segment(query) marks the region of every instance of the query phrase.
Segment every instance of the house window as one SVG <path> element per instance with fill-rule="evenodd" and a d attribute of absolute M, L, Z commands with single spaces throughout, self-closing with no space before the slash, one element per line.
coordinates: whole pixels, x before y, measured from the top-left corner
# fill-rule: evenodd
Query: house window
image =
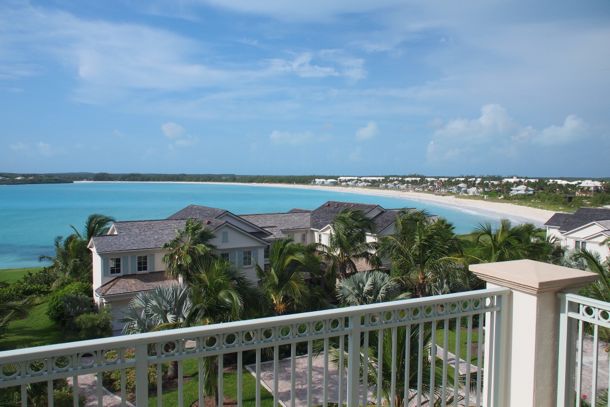
<path fill-rule="evenodd" d="M 266 246 L 264 250 L 264 258 L 267 259 L 269 258 L 270 250 L 270 246 Z"/>
<path fill-rule="evenodd" d="M 579 241 L 575 241 L 575 250 L 580 250 L 581 247 L 580 246 L 581 242 Z"/>
<path fill-rule="evenodd" d="M 148 271 L 148 257 L 146 256 L 137 256 L 137 271 L 140 272 L 144 271 Z"/>
<path fill-rule="evenodd" d="M 223 231 L 222 234 L 222 243 L 228 243 L 229 241 L 229 235 L 228 231 Z"/>
<path fill-rule="evenodd" d="M 321 244 L 322 242 L 322 234 L 320 234 L 322 233 L 318 234 L 318 243 Z"/>
<path fill-rule="evenodd" d="M 252 251 L 248 250 L 244 250 L 243 253 L 242 262 L 243 266 L 251 266 L 252 264 Z"/>
<path fill-rule="evenodd" d="M 221 259 L 226 262 L 228 262 L 230 261 L 230 257 L 228 252 L 224 252 L 220 254 Z"/>
<path fill-rule="evenodd" d="M 121 274 L 121 259 L 119 258 L 110 258 L 109 260 L 109 264 L 110 266 L 109 271 L 111 275 Z"/>
<path fill-rule="evenodd" d="M 302 233 L 301 236 L 301 243 L 305 244 L 306 242 L 306 233 Z"/>
<path fill-rule="evenodd" d="M 587 248 L 587 243 L 583 241 L 581 243 L 581 250 L 586 250 Z"/>

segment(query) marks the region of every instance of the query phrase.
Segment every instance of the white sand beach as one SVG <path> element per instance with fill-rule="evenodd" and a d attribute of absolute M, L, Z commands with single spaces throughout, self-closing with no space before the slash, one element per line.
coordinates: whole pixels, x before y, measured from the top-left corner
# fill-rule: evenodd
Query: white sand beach
<path fill-rule="evenodd" d="M 508 203 L 491 202 L 482 200 L 468 199 L 464 199 L 453 196 L 444 196 L 418 192 L 414 192 L 355 187 L 327 186 L 290 184 L 236 183 L 221 183 L 211 182 L 207 184 L 230 185 L 240 185 L 266 187 L 307 189 L 350 193 L 412 200 L 426 202 L 433 204 L 451 207 L 455 209 L 471 212 L 475 212 L 480 214 L 497 218 L 507 218 L 513 221 L 533 223 L 537 225 L 543 225 L 555 212 L 547 210 L 529 207 Z"/>

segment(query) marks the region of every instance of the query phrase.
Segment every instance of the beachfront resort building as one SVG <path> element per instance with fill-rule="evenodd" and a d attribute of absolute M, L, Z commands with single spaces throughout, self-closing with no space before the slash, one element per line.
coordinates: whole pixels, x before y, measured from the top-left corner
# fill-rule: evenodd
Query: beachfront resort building
<path fill-rule="evenodd" d="M 560 213 L 555 213 L 545 224 L 547 232 L 547 237 L 553 238 L 563 247 L 569 250 L 585 250 L 598 255 L 603 260 L 610 256 L 609 244 L 610 232 L 610 209 L 602 208 L 580 208 L 574 214 Z"/>
<path fill-rule="evenodd" d="M 121 320 L 124 312 L 130 301 L 137 293 L 177 283 L 177 281 L 167 276 L 163 257 L 165 253 L 164 245 L 176 237 L 177 232 L 185 227 L 187 219 L 196 219 L 215 234 L 210 242 L 215 248 L 217 255 L 229 261 L 252 282 L 257 282 L 256 265 L 263 267 L 267 261 L 269 245 L 275 240 L 285 238 L 304 244 L 317 243 L 329 245 L 333 219 L 345 209 L 360 210 L 374 222 L 374 233 L 367 234 L 367 240 L 376 241 L 379 236 L 392 234 L 395 230 L 395 221 L 400 209 L 386 209 L 377 205 L 330 201 L 313 210 L 294 209 L 289 212 L 237 215 L 227 210 L 195 205 L 188 206 L 165 219 L 115 222 L 106 235 L 95 237 L 88 243 L 93 257 L 93 286 L 95 303 L 99 306 L 110 306 L 113 318 L 113 329 L 118 332 L 122 327 Z"/>

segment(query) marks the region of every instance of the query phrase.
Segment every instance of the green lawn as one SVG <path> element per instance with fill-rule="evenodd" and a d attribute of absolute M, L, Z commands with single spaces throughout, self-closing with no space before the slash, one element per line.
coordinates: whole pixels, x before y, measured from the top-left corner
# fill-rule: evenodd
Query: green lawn
<path fill-rule="evenodd" d="M 5 333 L 0 339 L 0 350 L 5 350 L 65 342 L 73 339 L 66 337 L 65 332 L 51 321 L 46 314 L 47 308 L 47 302 L 43 301 L 31 309 L 29 314 L 25 319 L 13 321 L 9 324 Z"/>
<path fill-rule="evenodd" d="M 184 362 L 184 374 L 185 378 L 184 387 L 184 405 L 189 406 L 198 399 L 198 382 L 197 373 L 198 369 L 196 360 L 188 360 Z M 243 371 L 243 385 L 242 394 L 244 406 L 255 406 L 255 388 L 256 380 L 245 368 Z M 224 391 L 225 399 L 237 400 L 237 372 L 226 372 L 223 374 L 224 384 Z M 163 406 L 173 407 L 178 405 L 177 394 L 177 389 L 169 389 L 163 392 Z M 265 388 L 261 387 L 261 406 L 273 406 L 273 397 Z M 149 397 L 149 406 L 156 406 L 156 396 Z"/>
<path fill-rule="evenodd" d="M 476 349 L 478 338 L 478 327 L 473 322 L 473 326 L 471 342 L 471 364 L 477 364 L 477 353 Z M 467 360 L 467 328 L 462 327 L 460 334 L 460 350 L 459 357 L 463 360 Z M 455 354 L 456 352 L 456 335 L 455 328 L 450 328 L 448 332 L 448 352 Z M 444 331 L 441 324 L 441 328 L 438 328 L 436 332 L 436 344 L 443 348 L 444 338 Z M 462 321 L 462 324 L 466 324 L 466 321 Z"/>
<path fill-rule="evenodd" d="M 43 268 L 38 267 L 36 268 L 30 268 L 8 269 L 0 269 L 0 282 L 13 283 L 15 282 L 24 276 L 29 272 L 37 272 Z"/>

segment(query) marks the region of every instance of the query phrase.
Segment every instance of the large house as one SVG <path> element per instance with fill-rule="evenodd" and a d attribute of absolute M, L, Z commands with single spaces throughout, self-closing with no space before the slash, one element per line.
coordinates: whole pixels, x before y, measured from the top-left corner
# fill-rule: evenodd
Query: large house
<path fill-rule="evenodd" d="M 163 260 L 165 244 L 173 239 L 179 230 L 183 229 L 188 219 L 197 219 L 216 236 L 210 242 L 216 249 L 216 254 L 228 260 L 250 280 L 257 282 L 255 265 L 264 266 L 267 260 L 268 248 L 273 241 L 282 238 L 289 238 L 302 244 L 319 243 L 328 245 L 332 231 L 331 223 L 340 212 L 346 209 L 360 210 L 374 222 L 374 232 L 367 235 L 367 241 L 375 241 L 380 236 L 392 234 L 395 229 L 395 221 L 400 209 L 386 209 L 378 205 L 328 201 L 315 210 L 294 209 L 288 212 L 276 213 L 237 215 L 227 210 L 195 205 L 190 205 L 165 219 L 136 221 L 119 221 L 114 223 L 106 235 L 95 237 L 88 243 L 93 257 L 93 287 L 95 303 L 99 306 L 110 306 L 113 317 L 113 327 L 117 332 L 122 326 L 120 321 L 129 301 L 138 293 L 178 282 L 165 274 L 166 267 Z"/>
<path fill-rule="evenodd" d="M 610 209 L 602 208 L 580 208 L 574 214 L 560 213 L 555 213 L 545 224 L 547 231 L 547 237 L 555 239 L 563 247 L 570 250 L 587 250 L 598 255 L 603 260 L 610 256 L 609 242 L 610 234 Z"/>

